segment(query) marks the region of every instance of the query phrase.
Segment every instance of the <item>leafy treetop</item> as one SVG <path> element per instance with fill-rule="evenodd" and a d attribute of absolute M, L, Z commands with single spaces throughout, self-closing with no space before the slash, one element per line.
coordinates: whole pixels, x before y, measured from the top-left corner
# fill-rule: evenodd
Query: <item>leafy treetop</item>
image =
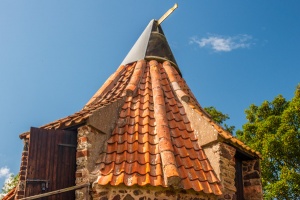
<path fill-rule="evenodd" d="M 238 130 L 236 133 L 238 138 L 257 151 L 261 152 L 263 158 L 261 163 L 263 187 L 266 199 L 300 199 L 300 156 L 299 152 L 300 140 L 300 84 L 299 84 L 291 101 L 287 101 L 282 95 L 276 96 L 272 102 L 264 101 L 260 106 L 252 105 L 245 111 L 247 120 L 247 123 L 243 125 L 243 130 Z"/>
<path fill-rule="evenodd" d="M 214 121 L 222 126 L 223 126 L 224 129 L 232 134 L 233 134 L 233 132 L 235 128 L 235 126 L 230 126 L 225 123 L 224 122 L 229 119 L 230 119 L 229 115 L 228 114 L 224 114 L 220 111 L 218 111 L 215 107 L 211 106 L 209 107 L 205 107 L 204 109 L 211 117 Z"/>
<path fill-rule="evenodd" d="M 15 175 L 11 174 L 9 178 L 7 179 L 6 180 L 3 187 L 2 188 L 2 192 L 0 194 L 0 200 L 11 190 L 15 187 L 16 187 L 17 184 L 19 179 L 19 175 Z"/>

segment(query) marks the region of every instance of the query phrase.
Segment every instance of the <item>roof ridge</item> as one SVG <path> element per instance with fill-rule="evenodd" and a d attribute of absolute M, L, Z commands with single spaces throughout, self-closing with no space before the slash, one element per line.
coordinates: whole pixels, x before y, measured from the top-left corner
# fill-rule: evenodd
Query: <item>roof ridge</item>
<path fill-rule="evenodd" d="M 221 125 L 218 124 L 213 120 L 207 116 L 207 113 L 203 112 L 203 109 L 198 107 L 198 106 L 190 102 L 189 105 L 191 108 L 196 110 L 200 115 L 205 116 L 204 119 L 208 121 L 211 125 L 215 127 L 218 132 L 219 135 L 231 144 L 239 148 L 241 148 L 247 151 L 250 155 L 254 155 L 260 158 L 261 158 L 261 154 L 245 144 L 245 143 L 241 141 L 230 133 L 225 130 L 224 129 Z"/>
<path fill-rule="evenodd" d="M 180 181 L 179 174 L 176 165 L 175 157 L 173 153 L 174 150 L 172 145 L 170 131 L 168 127 L 166 111 L 165 109 L 164 94 L 162 87 L 160 84 L 161 79 L 159 69 L 158 70 L 159 65 L 157 61 L 153 60 L 149 62 L 150 72 L 152 84 L 152 88 L 154 104 L 154 111 L 155 109 L 154 115 L 156 119 L 156 128 L 155 130 L 158 136 L 159 140 L 159 144 L 158 144 L 162 160 L 164 176 L 165 184 L 171 186 L 177 187 Z"/>
<path fill-rule="evenodd" d="M 84 107 L 84 108 L 88 108 L 91 104 L 104 95 L 106 95 L 111 88 L 112 87 L 116 84 L 115 83 L 119 81 L 119 79 L 126 70 L 127 67 L 131 67 L 134 69 L 136 65 L 136 62 L 131 65 L 127 66 L 122 65 L 117 69 L 115 73 L 113 73 L 99 89 L 92 97 L 87 103 Z"/>
<path fill-rule="evenodd" d="M 166 74 L 167 72 L 170 79 L 170 81 L 177 83 L 182 81 L 185 85 L 187 88 L 188 92 L 183 91 L 178 83 L 179 89 L 180 90 L 181 89 L 183 93 L 180 94 L 186 94 L 189 97 L 187 98 L 183 95 L 183 97 L 185 97 L 180 99 L 182 100 L 188 104 L 191 108 L 196 110 L 201 116 L 204 116 L 204 119 L 208 121 L 211 125 L 215 127 L 218 132 L 219 135 L 233 145 L 239 148 L 241 148 L 247 151 L 250 155 L 254 155 L 260 158 L 261 158 L 261 154 L 258 152 L 252 149 L 241 141 L 235 137 L 230 133 L 224 130 L 224 128 L 212 120 L 211 116 L 202 108 L 184 80 L 177 72 L 172 69 L 171 65 L 167 64 L 163 66 L 165 66 Z M 174 87 L 174 85 L 178 86 L 176 85 L 178 84 L 173 84 L 170 86 Z M 178 78 L 180 79 L 182 80 L 178 80 Z"/>

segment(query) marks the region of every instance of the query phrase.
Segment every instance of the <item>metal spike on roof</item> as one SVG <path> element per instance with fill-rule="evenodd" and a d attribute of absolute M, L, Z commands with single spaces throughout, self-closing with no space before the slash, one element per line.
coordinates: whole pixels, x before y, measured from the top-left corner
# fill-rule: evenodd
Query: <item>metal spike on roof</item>
<path fill-rule="evenodd" d="M 125 58 L 121 64 L 124 65 L 143 59 L 147 60 L 170 61 L 177 69 L 180 73 L 174 56 L 170 48 L 166 38 L 160 24 L 163 21 L 178 7 L 176 3 L 172 8 L 167 11 L 158 21 L 154 19 L 150 21 L 148 25 L 138 39 Z"/>
<path fill-rule="evenodd" d="M 178 4 L 176 2 L 173 7 L 168 10 L 158 21 L 159 26 L 172 12 L 174 12 L 174 10 L 178 8 Z"/>

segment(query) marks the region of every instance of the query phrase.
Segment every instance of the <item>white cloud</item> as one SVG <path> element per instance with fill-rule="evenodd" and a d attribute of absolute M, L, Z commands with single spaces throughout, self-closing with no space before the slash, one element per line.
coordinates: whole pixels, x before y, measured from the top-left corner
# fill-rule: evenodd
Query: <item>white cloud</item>
<path fill-rule="evenodd" d="M 4 185 L 2 189 L 6 190 L 11 189 L 13 188 L 6 188 L 8 184 L 6 183 L 10 183 L 12 182 L 12 178 L 11 177 L 12 173 L 11 173 L 9 168 L 5 167 L 1 167 L 0 170 L 0 178 L 4 178 L 5 180 L 4 179 L 4 184 L 2 185 Z M 5 193 L 0 193 L 0 199 L 6 195 Z"/>
<path fill-rule="evenodd" d="M 10 169 L 6 167 L 1 167 L 0 170 L 0 178 L 6 177 L 5 178 L 9 177 L 11 173 L 10 174 Z"/>
<path fill-rule="evenodd" d="M 251 45 L 252 36 L 244 34 L 244 35 L 229 36 L 211 35 L 207 36 L 209 37 L 204 37 L 200 39 L 196 37 L 192 37 L 190 40 L 190 44 L 198 44 L 201 48 L 205 47 L 209 47 L 213 49 L 214 51 L 219 52 L 229 52 L 235 49 L 244 48 L 249 48 Z"/>

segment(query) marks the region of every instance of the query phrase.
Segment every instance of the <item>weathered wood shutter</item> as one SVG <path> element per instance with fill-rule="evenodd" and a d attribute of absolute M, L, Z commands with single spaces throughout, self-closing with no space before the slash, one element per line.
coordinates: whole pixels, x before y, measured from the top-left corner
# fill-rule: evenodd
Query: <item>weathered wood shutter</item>
<path fill-rule="evenodd" d="M 30 133 L 30 137 L 28 161 L 28 165 L 26 179 L 26 188 L 25 193 L 26 197 L 56 190 L 76 185 L 75 184 L 76 156 L 77 135 L 76 132 L 60 130 L 49 130 L 37 128 L 31 128 Z M 73 190 L 69 192 L 60 194 L 43 198 L 44 199 L 54 200 L 71 199 L 75 199 L 75 194 Z"/>

